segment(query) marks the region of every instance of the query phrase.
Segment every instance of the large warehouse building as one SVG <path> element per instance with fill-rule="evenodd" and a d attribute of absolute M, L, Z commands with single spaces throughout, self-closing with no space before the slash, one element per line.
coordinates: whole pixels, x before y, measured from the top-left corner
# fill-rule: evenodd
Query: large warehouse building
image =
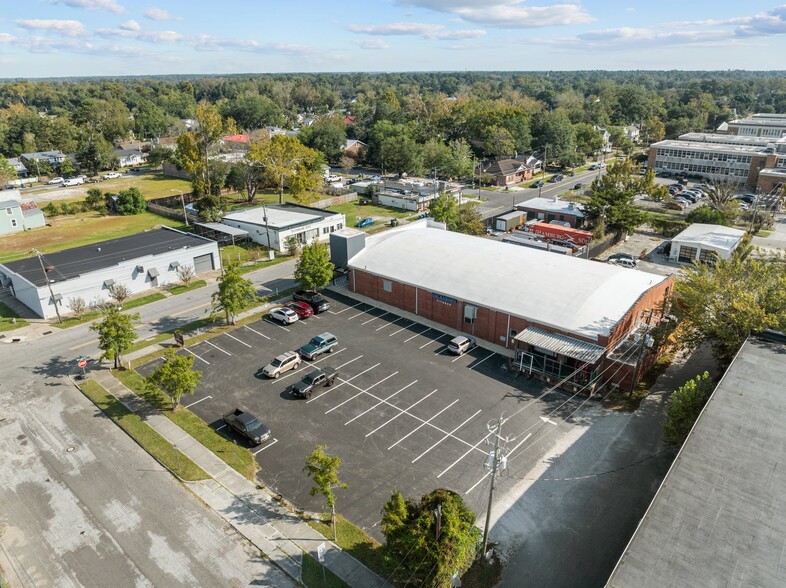
<path fill-rule="evenodd" d="M 333 249 L 352 252 L 346 264 L 350 270 L 349 290 L 508 349 L 516 368 L 550 381 L 564 379 L 566 387 L 612 381 L 627 389 L 641 373 L 651 354 L 644 353 L 647 327 L 656 323 L 673 286 L 673 276 L 666 277 L 582 259 L 545 252 L 444 230 L 444 225 L 426 220 L 368 238 L 363 235 L 346 236 L 355 243 Z"/>
<path fill-rule="evenodd" d="M 220 258 L 216 241 L 165 227 L 158 229 L 53 253 L 0 264 L 0 286 L 9 288 L 14 297 L 42 318 L 53 318 L 59 313 L 71 312 L 70 302 L 79 297 L 88 304 L 109 300 L 108 291 L 113 284 L 125 284 L 132 294 L 178 281 L 177 271 L 180 266 L 192 265 L 197 274 L 220 267 Z"/>

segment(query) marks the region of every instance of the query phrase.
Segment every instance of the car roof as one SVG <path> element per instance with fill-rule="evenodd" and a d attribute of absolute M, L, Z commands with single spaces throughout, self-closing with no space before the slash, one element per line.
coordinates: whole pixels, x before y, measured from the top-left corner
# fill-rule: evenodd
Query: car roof
<path fill-rule="evenodd" d="M 280 361 L 287 359 L 288 359 L 293 356 L 297 356 L 297 353 L 293 351 L 287 351 L 282 353 L 274 358 Z"/>

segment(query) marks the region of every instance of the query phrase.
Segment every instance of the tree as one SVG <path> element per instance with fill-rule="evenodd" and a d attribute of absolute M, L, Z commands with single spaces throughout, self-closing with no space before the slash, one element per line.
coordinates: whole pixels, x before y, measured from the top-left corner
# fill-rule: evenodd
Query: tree
<path fill-rule="evenodd" d="M 96 188 L 91 188 L 87 190 L 87 195 L 85 199 L 85 204 L 87 208 L 99 212 L 106 212 L 106 200 L 100 189 Z"/>
<path fill-rule="evenodd" d="M 544 165 L 554 162 L 559 165 L 565 167 L 574 166 L 583 159 L 576 152 L 577 144 L 573 126 L 565 114 L 559 111 L 540 113 L 535 119 L 536 123 L 535 127 L 536 135 L 541 146 L 547 147 L 547 153 L 548 161 L 544 161 Z"/>
<path fill-rule="evenodd" d="M 318 184 L 312 172 L 321 164 L 322 159 L 318 152 L 303 145 L 297 138 L 284 135 L 276 135 L 271 138 L 251 145 L 247 157 L 248 161 L 260 165 L 264 168 L 264 177 L 277 186 L 279 194 L 279 204 L 284 204 L 284 187 L 290 183 L 299 170 L 308 173 L 307 184 L 301 182 L 297 187 L 302 190 L 306 189 L 310 183 L 314 183 L 313 188 Z"/>
<path fill-rule="evenodd" d="M 310 244 L 303 245 L 301 254 L 297 261 L 294 276 L 298 281 L 301 287 L 306 290 L 318 290 L 326 286 L 332 277 L 335 266 L 330 261 L 329 246 L 316 240 Z"/>
<path fill-rule="evenodd" d="M 341 157 L 345 152 L 347 134 L 343 116 L 334 115 L 319 118 L 313 125 L 302 130 L 300 138 L 305 145 L 322 153 L 327 161 L 335 163 L 339 161 Z"/>
<path fill-rule="evenodd" d="M 196 275 L 194 266 L 190 265 L 179 265 L 176 270 L 177 278 L 182 282 L 184 286 L 188 287 L 191 283 Z"/>
<path fill-rule="evenodd" d="M 644 142 L 648 144 L 660 141 L 665 137 L 665 126 L 662 120 L 657 117 L 652 117 L 644 122 L 641 129 L 641 134 Z"/>
<path fill-rule="evenodd" d="M 711 207 L 705 204 L 689 212 L 686 218 L 689 223 L 698 223 L 713 224 L 727 226 L 731 226 L 732 222 L 723 211 Z"/>
<path fill-rule="evenodd" d="M 345 154 L 340 158 L 339 163 L 340 166 L 345 173 L 345 174 L 349 174 L 356 164 L 356 160 L 352 156 Z"/>
<path fill-rule="evenodd" d="M 138 214 L 146 210 L 146 201 L 137 187 L 132 187 L 119 192 L 117 197 L 116 208 L 119 214 L 124 215 L 131 215 Z"/>
<path fill-rule="evenodd" d="M 61 175 L 65 177 L 70 177 L 76 173 L 76 168 L 73 161 L 69 158 L 65 158 L 63 162 L 60 165 L 58 170 Z"/>
<path fill-rule="evenodd" d="M 87 309 L 87 305 L 83 297 L 79 297 L 69 298 L 68 305 L 69 307 L 76 317 L 81 317 Z"/>
<path fill-rule="evenodd" d="M 706 370 L 702 375 L 688 381 L 682 386 L 673 392 L 666 410 L 666 415 L 663 424 L 664 440 L 670 445 L 678 447 L 683 444 L 695 422 L 698 418 L 711 395 L 715 386 Z"/>
<path fill-rule="evenodd" d="M 349 486 L 339 480 L 339 469 L 341 465 L 341 458 L 337 456 L 332 456 L 327 453 L 327 445 L 316 445 L 315 449 L 306 457 L 304 469 L 316 484 L 310 491 L 311 497 L 321 493 L 325 498 L 331 513 L 331 522 L 334 534 L 334 541 L 337 540 L 336 531 L 336 514 L 335 505 L 336 499 L 334 489 L 345 489 Z"/>
<path fill-rule="evenodd" d="M 172 162 L 175 158 L 175 153 L 171 150 L 165 147 L 152 147 L 147 155 L 147 163 L 153 168 L 158 168 L 165 162 Z"/>
<path fill-rule="evenodd" d="M 300 243 L 295 235 L 291 235 L 286 238 L 285 247 L 287 255 L 294 257 L 298 255 L 300 251 Z"/>
<path fill-rule="evenodd" d="M 480 235 L 485 233 L 485 228 L 483 223 L 476 203 L 472 202 L 461 205 L 458 211 L 458 217 L 456 221 L 455 231 L 470 235 Z"/>
<path fill-rule="evenodd" d="M 616 162 L 609 166 L 607 173 L 593 181 L 590 188 L 590 200 L 585 206 L 585 213 L 589 221 L 597 226 L 603 221 L 604 231 L 608 230 L 621 233 L 630 233 L 646 219 L 646 215 L 634 206 L 634 197 L 641 194 L 660 195 L 665 188 L 654 183 L 654 174 L 649 170 L 645 176 L 640 176 L 634 162 L 630 160 L 622 162 Z"/>
<path fill-rule="evenodd" d="M 137 105 L 134 112 L 133 123 L 134 134 L 141 139 L 148 138 L 152 138 L 166 133 L 170 123 L 169 118 L 163 109 L 150 100 L 146 99 L 142 99 Z"/>
<path fill-rule="evenodd" d="M 129 298 L 131 294 L 131 290 L 127 285 L 120 283 L 115 283 L 108 287 L 108 293 L 111 298 L 116 301 L 119 306 L 122 306 L 123 302 Z"/>
<path fill-rule="evenodd" d="M 750 246 L 744 243 L 737 247 L 729 259 L 716 259 L 714 263 L 698 263 L 683 269 L 675 285 L 676 303 L 675 310 L 682 318 L 683 340 L 688 348 L 694 348 L 705 342 L 710 344 L 717 360 L 721 363 L 728 363 L 751 332 L 767 329 L 786 330 L 786 256 L 782 253 L 766 255 L 759 251 L 754 255 Z"/>
<path fill-rule="evenodd" d="M 137 337 L 132 323 L 140 318 L 138 314 L 124 314 L 116 306 L 110 306 L 103 311 L 103 319 L 91 325 L 90 329 L 98 333 L 98 347 L 102 352 L 101 359 L 114 360 L 115 369 L 122 367 L 122 354 L 126 352 Z"/>
<path fill-rule="evenodd" d="M 96 175 L 100 170 L 115 167 L 117 160 L 111 144 L 101 135 L 91 136 L 82 139 L 76 152 L 76 157 L 81 167 L 92 175 Z"/>
<path fill-rule="evenodd" d="M 218 281 L 218 290 L 212 294 L 212 312 L 225 314 L 227 324 L 235 325 L 236 315 L 260 299 L 252 282 L 242 277 L 237 264 L 232 263 L 225 266 Z"/>
<path fill-rule="evenodd" d="M 383 506 L 381 528 L 386 540 L 388 549 L 400 558 L 404 576 L 408 583 L 446 588 L 451 586 L 451 578 L 456 571 L 460 574 L 469 568 L 473 561 L 481 540 L 480 530 L 474 526 L 475 514 L 466 505 L 460 495 L 452 491 L 440 488 L 425 495 L 417 502 L 403 497 L 400 492 L 395 491 L 388 502 Z M 418 553 L 417 557 L 408 557 L 413 553 Z"/>
<path fill-rule="evenodd" d="M 494 126 L 486 128 L 482 136 L 483 148 L 486 154 L 497 157 L 511 156 L 515 148 L 515 141 L 509 130 L 501 126 Z"/>
<path fill-rule="evenodd" d="M 0 189 L 5 188 L 9 183 L 17 178 L 17 174 L 13 167 L 4 156 L 0 155 Z"/>
<path fill-rule="evenodd" d="M 147 379 L 147 387 L 154 389 L 160 389 L 171 398 L 173 412 L 176 409 L 183 394 L 193 394 L 202 376 L 202 372 L 192 370 L 195 358 L 191 355 L 178 355 L 174 349 L 170 348 L 165 350 L 162 364 Z"/>
<path fill-rule="evenodd" d="M 443 192 L 436 198 L 429 203 L 429 214 L 438 222 L 445 223 L 449 231 L 459 232 L 474 235 L 478 235 L 484 233 L 484 228 L 478 212 L 475 203 L 469 203 L 459 207 L 456 197 L 454 195 Z"/>
<path fill-rule="evenodd" d="M 740 188 L 740 184 L 732 180 L 711 181 L 706 192 L 706 196 L 709 207 L 720 212 L 725 216 L 730 219 L 734 218 L 739 207 L 735 198 Z"/>
<path fill-rule="evenodd" d="M 580 123 L 574 126 L 578 152 L 587 157 L 591 157 L 602 149 L 603 145 L 603 137 L 598 128 L 588 123 Z"/>

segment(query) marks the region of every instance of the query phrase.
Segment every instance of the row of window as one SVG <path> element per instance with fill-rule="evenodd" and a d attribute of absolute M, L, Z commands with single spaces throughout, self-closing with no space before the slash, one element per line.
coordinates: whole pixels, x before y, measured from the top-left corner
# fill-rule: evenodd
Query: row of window
<path fill-rule="evenodd" d="M 343 228 L 343 224 L 339 222 L 337 226 L 323 227 L 322 232 L 323 236 L 324 235 L 337 231 L 335 230 L 340 230 Z"/>
<path fill-rule="evenodd" d="M 771 128 L 749 127 L 739 127 L 738 131 L 738 135 L 753 136 L 776 137 L 780 138 L 783 134 L 783 129 L 779 128 Z"/>
<path fill-rule="evenodd" d="M 742 163 L 746 164 L 750 164 L 752 160 L 752 155 L 731 154 L 708 152 L 679 149 L 657 148 L 656 155 L 660 157 L 670 156 L 675 158 L 701 160 L 725 161 Z"/>
<path fill-rule="evenodd" d="M 743 178 L 747 178 L 748 174 L 748 169 L 731 168 L 703 165 L 680 163 L 675 163 L 660 161 L 656 161 L 655 168 L 673 171 L 680 171 L 707 174 L 716 175 L 728 175 L 737 176 Z"/>

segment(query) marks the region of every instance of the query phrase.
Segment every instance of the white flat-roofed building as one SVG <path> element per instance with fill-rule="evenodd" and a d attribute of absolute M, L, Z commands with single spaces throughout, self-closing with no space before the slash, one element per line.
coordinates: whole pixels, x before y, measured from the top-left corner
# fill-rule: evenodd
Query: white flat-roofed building
<path fill-rule="evenodd" d="M 577 203 L 561 200 L 557 197 L 553 198 L 546 198 L 538 197 L 517 204 L 515 208 L 526 212 L 527 216 L 525 220 L 531 220 L 535 219 L 547 222 L 555 220 L 569 222 L 572 228 L 580 227 L 583 225 L 585 217 L 582 206 Z"/>
<path fill-rule="evenodd" d="M 673 261 L 688 262 L 699 261 L 712 262 L 715 258 L 728 259 L 744 237 L 745 231 L 720 225 L 694 223 L 688 227 L 672 239 L 670 258 Z"/>
<path fill-rule="evenodd" d="M 728 122 L 728 133 L 733 135 L 754 136 L 777 138 L 786 135 L 786 115 L 780 114 L 757 113 L 748 118 L 742 118 L 733 120 Z"/>
<path fill-rule="evenodd" d="M 310 243 L 314 241 L 327 242 L 331 232 L 344 228 L 346 222 L 343 214 L 320 209 L 287 203 L 282 205 L 273 205 L 248 209 L 228 214 L 222 218 L 222 223 L 247 231 L 250 238 L 257 243 L 278 251 L 285 252 L 288 237 L 294 236 L 301 245 Z"/>
<path fill-rule="evenodd" d="M 747 146 L 765 148 L 772 147 L 779 152 L 786 153 L 786 137 L 777 139 L 766 137 L 720 134 L 718 133 L 704 133 L 692 132 L 680 135 L 677 140 L 698 143 L 708 143 Z"/>

